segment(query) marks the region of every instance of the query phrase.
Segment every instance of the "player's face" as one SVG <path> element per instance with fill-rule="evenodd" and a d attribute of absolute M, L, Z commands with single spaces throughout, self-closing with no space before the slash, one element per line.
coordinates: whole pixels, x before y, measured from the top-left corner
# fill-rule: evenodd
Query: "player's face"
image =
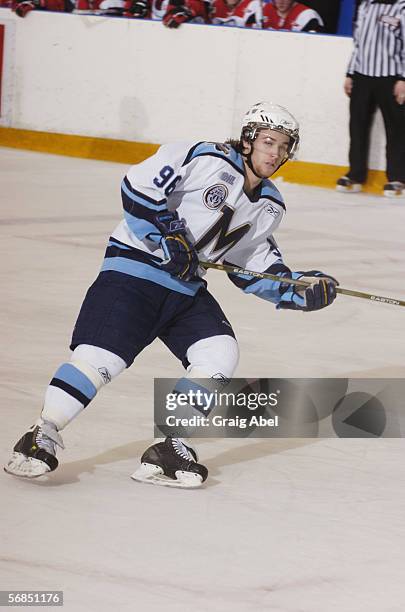
<path fill-rule="evenodd" d="M 286 135 L 280 132 L 273 130 L 265 130 L 259 132 L 253 144 L 253 148 L 251 154 L 251 162 L 257 175 L 263 178 L 270 177 L 278 168 L 285 158 L 288 152 L 290 142 L 290 138 Z"/>
<path fill-rule="evenodd" d="M 276 9 L 282 13 L 285 13 L 289 11 L 294 1 L 295 0 L 273 0 L 274 6 L 275 4 Z"/>

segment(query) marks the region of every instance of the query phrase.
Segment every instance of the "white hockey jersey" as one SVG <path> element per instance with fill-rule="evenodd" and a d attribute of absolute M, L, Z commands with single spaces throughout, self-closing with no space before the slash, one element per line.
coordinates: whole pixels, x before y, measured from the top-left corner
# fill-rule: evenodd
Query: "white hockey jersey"
<path fill-rule="evenodd" d="M 290 271 L 284 264 L 273 236 L 285 213 L 285 206 L 278 190 L 270 180 L 264 179 L 250 199 L 243 190 L 245 175 L 242 157 L 228 144 L 204 142 L 163 145 L 157 153 L 143 162 L 131 167 L 121 185 L 124 219 L 115 229 L 109 242 L 102 270 L 113 270 L 150 280 L 179 292 L 194 295 L 202 284 L 203 270 L 193 281 L 183 281 L 160 269 L 163 253 L 156 239 L 151 239 L 151 235 L 159 233 L 153 222 L 156 213 L 166 210 L 176 210 L 181 218 L 186 219 L 189 235 L 202 261 L 222 262 L 261 272 L 271 269 L 275 273 Z M 229 278 L 245 291 L 275 302 L 279 301 L 278 283 L 232 274 Z"/>

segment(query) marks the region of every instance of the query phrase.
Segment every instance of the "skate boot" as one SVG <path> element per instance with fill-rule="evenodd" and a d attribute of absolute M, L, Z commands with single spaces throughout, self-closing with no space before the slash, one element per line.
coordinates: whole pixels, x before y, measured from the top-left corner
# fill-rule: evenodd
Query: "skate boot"
<path fill-rule="evenodd" d="M 351 180 L 348 176 L 343 176 L 337 180 L 336 186 L 336 190 L 340 192 L 347 193 L 357 193 L 362 191 L 362 184 Z"/>
<path fill-rule="evenodd" d="M 187 441 L 187 445 L 184 439 L 167 437 L 163 442 L 159 442 L 151 446 L 144 452 L 141 458 L 141 466 L 130 476 L 136 481 L 166 486 L 185 488 L 196 488 L 202 485 L 208 475 L 208 471 L 206 467 L 198 463 L 198 458 L 196 452 Z"/>
<path fill-rule="evenodd" d="M 405 195 L 405 183 L 398 181 L 393 181 L 386 183 L 384 186 L 383 192 L 384 196 L 393 198 Z"/>
<path fill-rule="evenodd" d="M 54 424 L 41 419 L 15 444 L 12 455 L 4 469 L 8 473 L 16 476 L 28 478 L 35 478 L 47 473 L 56 469 L 58 465 L 58 461 L 56 457 L 56 446 L 64 447 L 63 441 Z"/>

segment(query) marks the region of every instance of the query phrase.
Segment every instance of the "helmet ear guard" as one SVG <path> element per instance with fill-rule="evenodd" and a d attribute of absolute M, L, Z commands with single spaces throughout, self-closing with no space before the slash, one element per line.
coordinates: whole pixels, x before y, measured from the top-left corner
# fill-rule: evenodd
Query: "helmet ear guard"
<path fill-rule="evenodd" d="M 257 130 L 251 127 L 247 126 L 242 129 L 241 138 L 250 142 L 253 142 L 257 135 Z"/>

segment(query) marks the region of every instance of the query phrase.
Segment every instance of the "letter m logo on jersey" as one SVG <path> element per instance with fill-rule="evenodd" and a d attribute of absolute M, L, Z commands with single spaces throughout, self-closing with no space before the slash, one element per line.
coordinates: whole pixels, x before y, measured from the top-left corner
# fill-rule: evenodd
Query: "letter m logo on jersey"
<path fill-rule="evenodd" d="M 195 247 L 198 252 L 203 249 L 212 242 L 215 241 L 211 253 L 215 253 L 224 249 L 228 250 L 234 246 L 249 230 L 251 226 L 251 223 L 246 223 L 230 231 L 228 231 L 235 211 L 227 205 L 223 205 L 219 212 L 221 216 L 201 238 L 196 242 Z"/>

